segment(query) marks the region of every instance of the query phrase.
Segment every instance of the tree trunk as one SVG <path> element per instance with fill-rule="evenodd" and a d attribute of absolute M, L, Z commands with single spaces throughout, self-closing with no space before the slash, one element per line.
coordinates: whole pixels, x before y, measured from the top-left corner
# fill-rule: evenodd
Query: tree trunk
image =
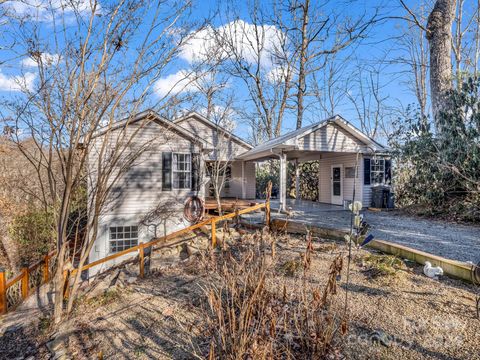
<path fill-rule="evenodd" d="M 63 272 L 66 249 L 66 244 L 64 241 L 63 243 L 59 250 L 58 249 L 56 270 L 53 281 L 54 285 L 54 324 L 57 325 L 62 321 L 63 313 L 63 301 L 64 279 Z"/>
<path fill-rule="evenodd" d="M 302 6 L 302 22 L 301 39 L 299 59 L 300 63 L 299 64 L 298 87 L 297 96 L 297 115 L 296 130 L 302 127 L 304 108 L 304 97 L 306 90 L 306 68 L 308 44 L 308 33 L 309 11 L 309 0 L 306 0 Z"/>
<path fill-rule="evenodd" d="M 432 110 L 438 129 L 438 117 L 439 113 L 448 107 L 446 94 L 452 87 L 452 63 L 451 59 L 452 53 L 452 25 L 454 20 L 456 7 L 456 0 L 437 0 L 427 22 L 427 38 L 430 48 L 430 81 Z"/>

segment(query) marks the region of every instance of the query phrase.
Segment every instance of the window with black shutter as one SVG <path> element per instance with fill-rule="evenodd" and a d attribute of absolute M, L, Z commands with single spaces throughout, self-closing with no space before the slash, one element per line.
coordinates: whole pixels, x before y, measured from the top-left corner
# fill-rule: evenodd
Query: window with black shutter
<path fill-rule="evenodd" d="M 371 183 L 371 176 L 370 178 L 371 172 L 370 174 L 371 170 L 370 159 L 364 159 L 364 185 L 370 185 Z"/>
<path fill-rule="evenodd" d="M 385 161 L 385 184 L 390 185 L 391 185 L 391 161 L 392 160 L 388 159 L 386 160 Z"/>
<path fill-rule="evenodd" d="M 162 155 L 162 190 L 171 190 L 172 188 L 172 153 L 170 152 L 163 152 Z"/>

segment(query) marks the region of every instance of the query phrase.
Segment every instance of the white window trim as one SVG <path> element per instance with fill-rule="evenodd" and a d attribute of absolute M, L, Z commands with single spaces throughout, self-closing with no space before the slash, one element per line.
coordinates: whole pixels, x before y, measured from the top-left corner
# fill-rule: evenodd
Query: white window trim
<path fill-rule="evenodd" d="M 372 158 L 370 160 L 370 186 L 384 185 L 385 183 L 385 159 L 383 158 L 376 159 Z M 383 169 L 382 171 L 378 170 L 372 170 L 374 165 L 374 160 L 383 162 Z M 374 177 L 373 174 L 376 173 L 382 173 L 383 170 L 383 177 L 382 175 L 383 180 L 382 182 L 378 182 L 374 181 Z"/>
<path fill-rule="evenodd" d="M 180 190 L 184 190 L 191 189 L 192 185 L 191 183 L 192 171 L 192 153 L 188 152 L 172 152 L 172 158 L 171 175 L 172 189 Z M 189 165 L 189 170 L 187 171 L 183 170 L 175 170 L 175 155 L 188 155 L 190 160 Z M 175 180 L 175 173 L 186 173 L 188 172 L 188 178 L 187 176 L 189 186 L 181 188 L 182 187 L 176 187 Z"/>

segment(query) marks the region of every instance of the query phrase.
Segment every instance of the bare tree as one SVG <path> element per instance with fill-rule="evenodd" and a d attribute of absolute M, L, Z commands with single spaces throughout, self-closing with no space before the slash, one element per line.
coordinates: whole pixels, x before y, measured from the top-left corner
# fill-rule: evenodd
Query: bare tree
<path fill-rule="evenodd" d="M 370 26 L 375 23 L 377 12 L 370 16 L 362 15 L 356 18 L 342 16 L 342 11 L 337 9 L 328 0 L 320 5 L 313 3 L 308 0 L 292 0 L 289 5 L 291 16 L 289 39 L 293 44 L 297 70 L 295 82 L 296 86 L 295 102 L 296 114 L 296 128 L 302 128 L 305 106 L 305 97 L 310 94 L 307 90 L 309 77 L 325 66 L 331 58 L 330 56 L 343 50 L 357 41 L 365 37 Z M 323 10 L 327 8 L 334 9 L 327 13 Z"/>
<path fill-rule="evenodd" d="M 423 4 L 413 10 L 409 9 L 413 15 L 408 14 L 406 18 L 410 21 L 405 22 L 401 35 L 398 37 L 396 42 L 402 50 L 403 54 L 393 60 L 394 63 L 404 65 L 406 69 L 405 73 L 407 77 L 406 84 L 408 88 L 412 91 L 417 101 L 422 117 L 426 118 L 429 112 L 428 107 L 428 85 L 429 51 L 427 40 L 426 41 L 424 28 L 417 25 L 414 19 L 418 21 L 422 24 L 425 23 L 430 9 L 428 5 Z"/>
<path fill-rule="evenodd" d="M 327 56 L 324 67 L 318 71 L 312 74 L 312 89 L 311 91 L 316 100 L 314 104 L 318 110 L 323 113 L 322 118 L 334 116 L 338 111 L 339 107 L 345 102 L 346 98 L 345 86 L 348 76 L 346 76 L 349 72 L 349 68 L 352 58 L 352 54 L 342 57 L 338 52 Z"/>
<path fill-rule="evenodd" d="M 17 20 L 15 12 L 11 14 L 13 30 L 36 66 L 38 77 L 32 86 L 21 86 L 23 96 L 4 102 L 12 116 L 11 126 L 15 129 L 12 137 L 25 157 L 36 171 L 43 203 L 54 211 L 57 252 L 54 280 L 55 296 L 54 319 L 58 324 L 64 316 L 63 303 L 64 275 L 65 265 L 69 262 L 68 241 L 72 230 L 69 224 L 70 211 L 76 195 L 80 188 L 88 186 L 86 240 L 81 244 L 78 267 L 85 264 L 96 237 L 99 218 L 116 183 L 151 144 L 150 140 L 141 144 L 132 142 L 140 130 L 154 119 L 149 116 L 139 126 L 129 127 L 141 107 L 152 98 L 152 86 L 165 70 L 191 32 L 183 17 L 190 4 L 173 5 L 166 1 L 152 3 L 148 1 L 121 1 L 111 5 L 92 0 L 87 3 L 69 2 L 59 8 L 49 3 L 46 12 L 33 12 Z M 79 271 L 74 279 L 66 312 L 71 311 L 80 279 Z M 21 144 L 27 136 L 35 145 L 34 152 Z M 48 19 L 49 36 L 46 40 L 42 35 L 43 24 Z M 96 160 L 94 169 L 86 167 L 92 157 Z"/>
<path fill-rule="evenodd" d="M 231 134 L 234 129 L 235 122 L 232 118 L 232 106 L 233 100 L 229 97 L 229 101 L 220 107 L 218 105 L 210 114 L 208 120 L 212 121 L 219 129 L 215 134 L 213 149 L 210 159 L 206 163 L 207 168 L 206 171 L 207 179 L 213 190 L 219 213 L 222 214 L 221 198 L 224 188 L 230 185 L 229 182 L 231 179 L 231 168 L 235 155 L 235 151 Z"/>
<path fill-rule="evenodd" d="M 280 27 L 266 25 L 270 19 L 265 14 L 259 2 L 255 1 L 249 9 L 249 23 L 236 19 L 231 21 L 215 33 L 215 44 L 226 53 L 226 59 L 223 68 L 226 73 L 239 79 L 245 86 L 249 95 L 249 100 L 253 103 L 254 111 L 243 111 L 243 115 L 249 119 L 254 131 L 252 136 L 255 143 L 280 135 L 283 119 L 286 112 L 292 86 L 292 78 L 294 69 L 292 56 L 289 48 L 290 44 L 286 35 Z"/>
<path fill-rule="evenodd" d="M 351 76 L 347 79 L 345 92 L 346 96 L 354 109 L 361 127 L 361 130 L 373 138 L 385 135 L 387 120 L 391 114 L 391 110 L 388 105 L 389 96 L 385 93 L 384 89 L 386 86 L 382 80 L 382 76 L 384 69 L 383 61 L 374 66 L 362 65 L 359 61 L 355 70 L 351 72 Z"/>

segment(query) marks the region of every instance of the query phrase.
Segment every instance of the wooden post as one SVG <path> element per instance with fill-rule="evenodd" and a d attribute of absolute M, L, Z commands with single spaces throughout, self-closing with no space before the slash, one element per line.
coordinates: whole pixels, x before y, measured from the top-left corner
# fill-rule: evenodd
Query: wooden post
<path fill-rule="evenodd" d="M 21 290 L 22 298 L 25 299 L 29 296 L 28 295 L 29 289 L 28 290 L 29 277 L 28 268 L 24 268 L 22 269 L 23 275 L 21 281 Z"/>
<path fill-rule="evenodd" d="M 46 283 L 49 281 L 49 258 L 47 254 L 44 258 L 43 271 L 43 282 Z"/>
<path fill-rule="evenodd" d="M 144 248 L 143 243 L 140 244 L 139 253 L 139 270 L 140 278 L 144 278 Z"/>
<path fill-rule="evenodd" d="M 270 180 L 267 185 L 266 192 L 265 211 L 266 219 L 265 217 L 266 225 L 270 231 L 271 229 L 271 212 L 270 203 L 272 187 L 272 183 Z"/>
<path fill-rule="evenodd" d="M 215 248 L 216 246 L 217 241 L 216 240 L 216 222 L 214 221 L 212 221 L 211 228 L 211 239 L 212 247 Z"/>
<path fill-rule="evenodd" d="M 0 314 L 5 314 L 7 311 L 7 305 L 6 286 L 6 278 L 5 271 L 4 269 L 0 269 Z"/>

